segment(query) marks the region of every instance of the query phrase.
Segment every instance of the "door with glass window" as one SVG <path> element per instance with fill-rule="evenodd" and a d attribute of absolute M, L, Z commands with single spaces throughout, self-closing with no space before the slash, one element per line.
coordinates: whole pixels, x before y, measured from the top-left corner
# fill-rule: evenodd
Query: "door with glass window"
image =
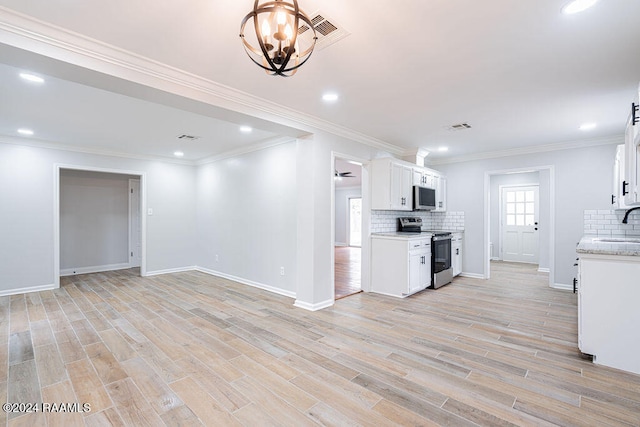
<path fill-rule="evenodd" d="M 349 234 L 349 246 L 361 247 L 362 239 L 362 229 L 361 225 L 362 221 L 362 198 L 349 198 Z"/>
<path fill-rule="evenodd" d="M 538 199 L 539 191 L 539 186 L 520 186 L 516 187 L 502 187 L 501 197 L 502 203 L 502 257 L 504 261 L 535 263 L 539 263 L 539 242 L 538 223 L 539 203 Z"/>

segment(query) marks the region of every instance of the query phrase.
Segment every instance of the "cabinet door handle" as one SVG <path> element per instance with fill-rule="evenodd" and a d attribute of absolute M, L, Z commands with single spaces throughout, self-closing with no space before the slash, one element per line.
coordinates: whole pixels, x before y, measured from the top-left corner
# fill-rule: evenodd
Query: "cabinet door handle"
<path fill-rule="evenodd" d="M 627 187 L 628 183 L 625 181 L 623 181 L 622 186 L 622 194 L 624 195 L 628 194 Z"/>
<path fill-rule="evenodd" d="M 456 248 L 456 255 L 459 255 L 459 248 Z"/>
<path fill-rule="evenodd" d="M 612 195 L 611 198 L 611 204 L 614 205 L 615 203 L 615 195 Z"/>
<path fill-rule="evenodd" d="M 639 105 L 632 103 L 632 125 L 634 126 L 640 121 L 640 117 L 638 115 Z"/>
<path fill-rule="evenodd" d="M 577 278 L 574 278 L 573 281 L 573 293 L 576 293 L 577 287 Z"/>

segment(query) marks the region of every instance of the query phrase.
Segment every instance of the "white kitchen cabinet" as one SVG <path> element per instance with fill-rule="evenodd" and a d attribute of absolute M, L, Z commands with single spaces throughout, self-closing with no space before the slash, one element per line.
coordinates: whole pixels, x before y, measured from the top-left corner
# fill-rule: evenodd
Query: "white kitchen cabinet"
<path fill-rule="evenodd" d="M 640 206 L 640 192 L 638 186 L 640 182 L 640 109 L 638 106 L 640 102 L 637 96 L 632 104 L 630 116 L 626 126 L 625 137 L 625 159 L 624 184 L 624 203 L 628 206 Z"/>
<path fill-rule="evenodd" d="M 411 164 L 407 162 L 391 158 L 374 159 L 371 164 L 371 175 L 372 209 L 377 210 L 392 210 L 409 211 L 413 210 L 413 185 L 418 185 L 435 189 L 436 203 L 435 212 L 446 212 L 446 197 L 447 191 L 446 178 L 437 171 Z"/>
<path fill-rule="evenodd" d="M 612 194 L 611 202 L 614 209 L 629 209 L 625 202 L 625 198 L 623 193 L 623 189 L 626 189 L 625 176 L 625 145 L 623 144 L 617 146 L 616 154 L 614 162 L 614 172 Z"/>
<path fill-rule="evenodd" d="M 407 165 L 403 162 L 388 158 L 373 160 L 371 168 L 372 209 L 377 210 L 392 210 L 411 211 L 413 207 L 412 187 L 413 183 L 413 171 L 411 166 Z"/>
<path fill-rule="evenodd" d="M 581 352 L 592 355 L 595 363 L 640 374 L 640 342 L 637 329 L 640 324 L 640 311 L 637 307 L 640 303 L 640 286 L 638 280 L 640 276 L 640 256 L 603 255 L 579 253 L 578 299 L 579 329 L 578 344 Z"/>
<path fill-rule="evenodd" d="M 422 168 L 418 167 L 413 167 L 413 185 L 417 185 L 435 189 L 438 173 L 429 169 Z"/>
<path fill-rule="evenodd" d="M 463 233 L 452 233 L 452 243 L 451 248 L 452 252 L 451 263 L 454 277 L 460 275 L 462 271 L 463 241 Z"/>
<path fill-rule="evenodd" d="M 371 291 L 374 292 L 397 297 L 406 297 L 424 289 L 431 285 L 431 239 L 418 235 L 412 238 L 389 236 L 381 236 L 373 235 L 371 249 L 372 265 Z"/>
<path fill-rule="evenodd" d="M 443 175 L 438 175 L 435 179 L 435 183 L 436 207 L 433 212 L 442 212 L 446 211 L 446 200 L 447 186 L 446 177 L 442 176 Z"/>

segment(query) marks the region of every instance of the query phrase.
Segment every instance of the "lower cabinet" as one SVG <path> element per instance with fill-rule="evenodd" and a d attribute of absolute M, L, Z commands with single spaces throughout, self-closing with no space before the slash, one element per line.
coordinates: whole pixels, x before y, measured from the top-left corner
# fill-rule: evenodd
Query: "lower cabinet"
<path fill-rule="evenodd" d="M 372 245 L 371 249 L 372 265 L 371 291 L 387 295 L 399 297 L 405 297 L 422 290 L 431 285 L 431 239 L 423 236 L 409 237 L 398 237 L 372 236 Z"/>
<path fill-rule="evenodd" d="M 599 255 L 579 253 L 578 292 L 578 346 L 582 352 L 593 356 L 594 363 L 628 371 L 640 375 L 640 339 L 638 339 L 638 325 L 640 325 L 640 288 L 638 280 L 640 276 L 640 256 Z"/>

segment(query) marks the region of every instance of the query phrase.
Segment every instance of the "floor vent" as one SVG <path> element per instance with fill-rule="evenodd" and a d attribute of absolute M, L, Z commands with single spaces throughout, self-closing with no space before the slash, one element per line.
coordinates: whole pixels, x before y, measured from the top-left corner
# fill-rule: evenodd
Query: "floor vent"
<path fill-rule="evenodd" d="M 199 136 L 187 135 L 188 134 L 183 134 L 177 137 L 177 138 L 181 140 L 192 141 L 196 140 L 200 138 Z"/>
<path fill-rule="evenodd" d="M 348 36 L 350 33 L 340 26 L 334 19 L 330 18 L 325 14 L 320 12 L 310 14 L 311 21 L 316 32 L 317 40 L 315 49 L 321 50 Z M 307 32 L 309 28 L 306 24 L 299 27 L 299 34 L 301 35 Z"/>
<path fill-rule="evenodd" d="M 463 130 L 470 129 L 472 126 L 467 123 L 458 123 L 460 124 L 456 124 L 449 126 L 447 126 L 446 129 L 452 131 L 458 131 Z"/>

